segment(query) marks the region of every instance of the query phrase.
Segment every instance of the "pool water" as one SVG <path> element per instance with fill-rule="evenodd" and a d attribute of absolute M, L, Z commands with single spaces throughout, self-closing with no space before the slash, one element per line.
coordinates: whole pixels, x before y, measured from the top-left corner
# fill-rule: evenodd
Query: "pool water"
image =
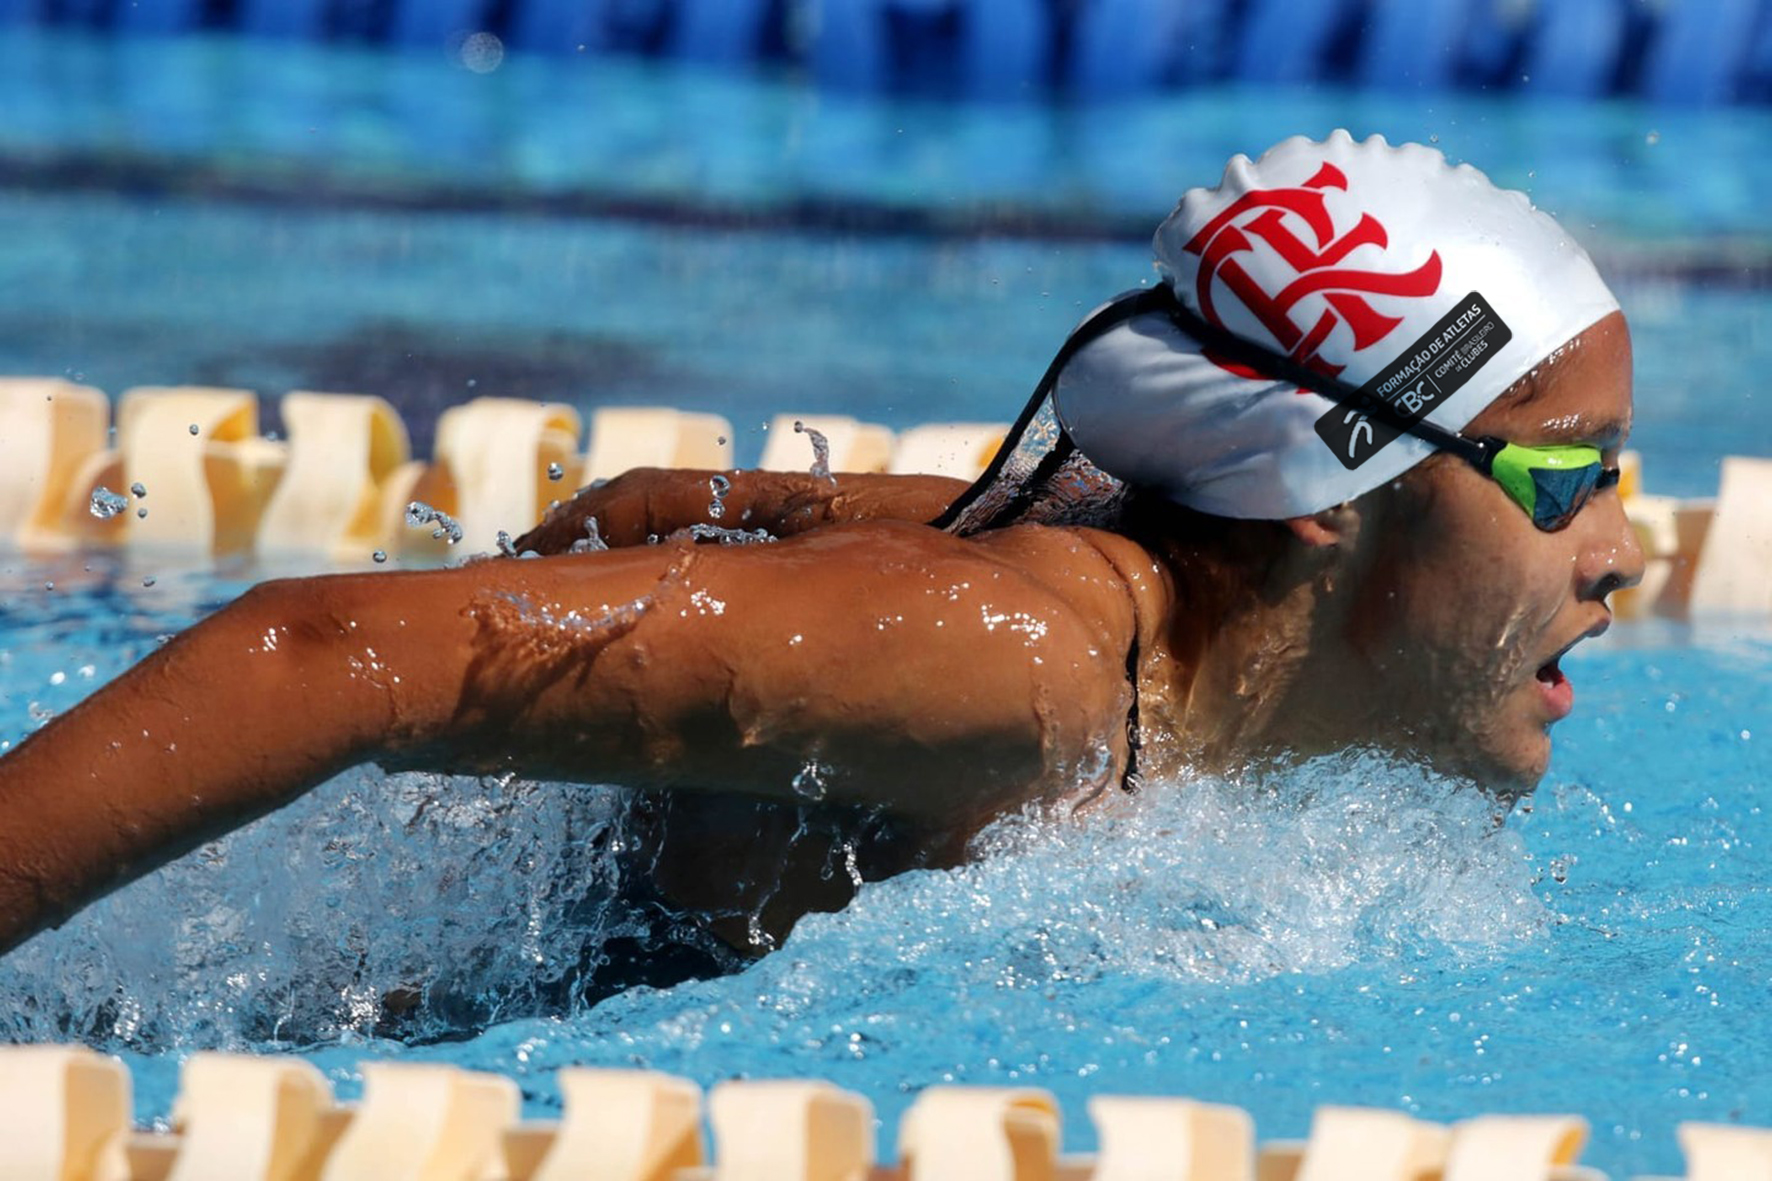
<path fill-rule="evenodd" d="M 134 885 L 0 962 L 0 1032 L 15 1039 L 76 1038 L 127 1054 L 144 1120 L 167 1116 L 181 1054 L 199 1048 L 281 1049 L 311 1055 L 349 1095 L 366 1056 L 448 1061 L 517 1077 L 537 1115 L 557 1102 L 549 1072 L 566 1063 L 655 1066 L 709 1083 L 735 1075 L 819 1075 L 866 1094 L 890 1123 L 927 1082 L 1034 1083 L 1059 1093 L 1071 1147 L 1091 1145 L 1083 1097 L 1105 1091 L 1183 1093 L 1247 1106 L 1265 1138 L 1302 1134 L 1316 1105 L 1369 1102 L 1445 1120 L 1480 1110 L 1577 1111 L 1595 1124 L 1589 1161 L 1619 1174 L 1677 1169 L 1673 1125 L 1686 1118 L 1772 1124 L 1772 1079 L 1766 1073 L 1772 871 L 1764 794 L 1772 789 L 1772 624 L 1621 625 L 1565 662 L 1579 698 L 1538 795 L 1498 826 L 1485 798 L 1357 752 L 1255 782 L 1161 782 L 1118 809 L 1069 824 L 1012 817 L 986 835 L 973 865 L 870 884 L 844 913 L 808 917 L 781 950 L 741 974 L 570 1007 L 548 988 L 586 952 L 648 934 L 620 897 L 622 815 L 613 790 L 360 771 Z M 70 373 L 111 390 L 154 381 L 354 389 L 392 396 L 425 449 L 437 409 L 475 393 L 718 410 L 734 420 L 741 461 L 757 457 L 767 414 L 835 409 L 889 424 L 1012 416 L 1069 324 L 1103 298 L 1150 276 L 1144 236 L 1186 184 L 1213 181 L 1226 153 L 1337 125 L 1427 139 L 1531 191 L 1596 248 L 1633 320 L 1640 381 L 1637 435 L 1651 492 L 1711 494 L 1722 455 L 1772 452 L 1760 375 L 1772 369 L 1772 307 L 1764 111 L 1702 112 L 1224 91 L 1088 108 L 991 108 L 829 99 L 785 79 L 713 77 L 654 65 L 511 62 L 488 77 L 451 63 L 309 47 L 243 50 L 226 40 L 109 42 L 18 31 L 1 34 L 0 371 Z M 271 569 L 182 569 L 146 556 L 0 557 L 0 741 L 14 742 Z M 428 998 L 390 1023 L 385 996 Z"/>

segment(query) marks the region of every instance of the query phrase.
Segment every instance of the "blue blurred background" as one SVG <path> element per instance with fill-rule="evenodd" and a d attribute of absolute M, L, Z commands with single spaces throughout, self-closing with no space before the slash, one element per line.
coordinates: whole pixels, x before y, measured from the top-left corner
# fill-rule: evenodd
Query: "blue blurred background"
<path fill-rule="evenodd" d="M 1712 413 L 1718 400 L 1748 410 L 1772 345 L 1767 291 L 1772 279 L 1772 0 L 316 0 L 0 0 L 0 372 L 67 374 L 116 393 L 134 384 L 210 383 L 259 389 L 273 431 L 277 396 L 291 387 L 382 394 L 402 410 L 424 455 L 439 409 L 480 393 L 558 400 L 580 407 L 653 402 L 728 415 L 741 463 L 757 459 L 763 420 L 776 412 L 845 412 L 888 424 L 1010 418 L 1062 335 L 1093 304 L 1149 277 L 1148 234 L 1187 186 L 1215 183 L 1228 156 L 1336 128 L 1428 143 L 1533 196 L 1590 249 L 1623 298 L 1637 330 L 1642 439 L 1653 490 L 1708 495 L 1721 453 L 1772 450 L 1766 415 Z"/>
<path fill-rule="evenodd" d="M 1434 0 L 867 0 L 5 0 L 0 15 L 12 21 L 140 34 L 169 34 L 208 30 L 305 41 L 373 45 L 423 53 L 479 35 L 470 52 L 482 67 L 504 50 L 560 57 L 613 54 L 805 73 L 827 89 L 997 99 L 1052 94 L 1095 99 L 1221 82 L 1352 84 L 1387 92 L 1498 91 L 1591 98 L 1630 93 L 1674 101 L 1764 101 L 1772 96 L 1772 20 L 1761 0 Z"/>

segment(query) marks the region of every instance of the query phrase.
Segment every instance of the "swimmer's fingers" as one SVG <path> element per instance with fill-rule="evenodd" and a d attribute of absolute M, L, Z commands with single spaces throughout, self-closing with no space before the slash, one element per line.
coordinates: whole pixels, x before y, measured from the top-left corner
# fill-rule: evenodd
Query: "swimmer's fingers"
<path fill-rule="evenodd" d="M 833 480 L 798 472 L 728 471 L 640 468 L 584 490 L 549 513 L 546 519 L 515 542 L 517 552 L 532 551 L 546 556 L 574 552 L 573 545 L 589 538 L 588 523 L 594 517 L 598 537 L 612 549 L 644 544 L 698 524 L 749 531 L 761 529 L 777 537 L 792 536 L 827 524 L 869 520 L 930 521 L 966 487 L 961 481 L 940 477 L 841 473 Z"/>

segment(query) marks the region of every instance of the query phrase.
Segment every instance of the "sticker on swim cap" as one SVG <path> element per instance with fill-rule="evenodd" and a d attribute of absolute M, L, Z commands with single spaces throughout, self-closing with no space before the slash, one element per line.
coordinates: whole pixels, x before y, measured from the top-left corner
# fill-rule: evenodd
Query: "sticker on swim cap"
<path fill-rule="evenodd" d="M 1522 194 L 1498 189 L 1474 167 L 1449 165 L 1433 148 L 1335 133 L 1322 142 L 1291 138 L 1254 161 L 1236 156 L 1216 188 L 1190 190 L 1155 235 L 1156 266 L 1179 302 L 1209 325 L 1367 392 L 1395 409 L 1455 432 L 1546 356 L 1619 307 L 1581 248 Z M 1057 378 L 1053 404 L 1064 429 L 1090 461 L 1119 480 L 1156 489 L 1189 507 L 1224 516 L 1273 519 L 1304 515 L 1353 499 L 1395 477 L 1431 453 L 1429 444 L 1354 414 L 1326 397 L 1213 356 L 1168 317 L 1155 313 L 1129 318 L 1077 350 Z"/>
<path fill-rule="evenodd" d="M 1512 339 L 1512 333 L 1478 292 L 1471 293 L 1407 349 L 1404 355 L 1361 388 L 1362 396 L 1389 405 L 1402 422 L 1416 422 L 1460 389 Z M 1354 409 L 1336 407 L 1315 421 L 1315 430 L 1346 469 L 1355 470 L 1402 433 L 1401 428 Z"/>

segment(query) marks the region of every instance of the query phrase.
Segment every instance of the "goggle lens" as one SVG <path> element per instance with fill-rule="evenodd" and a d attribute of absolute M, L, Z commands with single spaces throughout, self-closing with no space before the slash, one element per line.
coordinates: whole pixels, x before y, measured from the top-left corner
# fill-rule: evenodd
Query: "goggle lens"
<path fill-rule="evenodd" d="M 1581 509 L 1600 491 L 1619 482 L 1619 469 L 1606 467 L 1598 448 L 1577 445 L 1536 448 L 1508 443 L 1495 454 L 1491 474 L 1515 502 L 1530 515 L 1536 528 L 1550 533 L 1567 527 Z"/>

